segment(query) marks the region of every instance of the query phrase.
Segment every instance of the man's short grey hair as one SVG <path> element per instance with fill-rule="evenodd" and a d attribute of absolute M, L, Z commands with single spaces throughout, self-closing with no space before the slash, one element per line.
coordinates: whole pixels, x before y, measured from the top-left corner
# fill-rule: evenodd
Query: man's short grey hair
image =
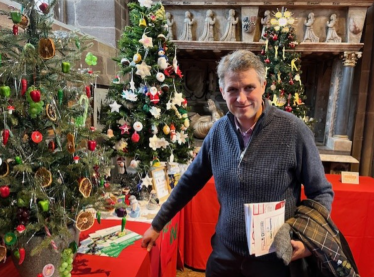
<path fill-rule="evenodd" d="M 217 68 L 217 73 L 219 80 L 219 84 L 220 88 L 224 88 L 224 78 L 226 73 L 230 71 L 235 72 L 239 72 L 248 70 L 252 68 L 256 71 L 260 83 L 264 82 L 266 77 L 265 74 L 265 67 L 262 61 L 253 52 L 246 50 L 237 50 L 223 57 L 220 61 Z"/>

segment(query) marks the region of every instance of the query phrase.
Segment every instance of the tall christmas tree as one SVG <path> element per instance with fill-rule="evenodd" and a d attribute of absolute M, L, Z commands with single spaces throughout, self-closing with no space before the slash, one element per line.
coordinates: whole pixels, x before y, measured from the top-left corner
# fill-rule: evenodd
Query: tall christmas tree
<path fill-rule="evenodd" d="M 265 92 L 265 97 L 271 100 L 272 104 L 283 110 L 293 113 L 304 120 L 308 124 L 312 124 L 307 116 L 308 108 L 303 101 L 307 98 L 304 93 L 304 87 L 301 80 L 301 54 L 295 50 L 298 44 L 293 25 L 294 19 L 291 12 L 283 9 L 276 12 L 270 22 L 271 26 L 265 28 L 265 32 L 261 36 L 265 40 L 265 44 L 259 56 L 266 66 L 266 75 L 267 84 Z"/>
<path fill-rule="evenodd" d="M 105 177 L 110 177 L 111 162 L 110 158 L 111 152 L 97 144 L 97 140 L 103 135 L 86 124 L 90 111 L 89 103 L 95 77 L 90 68 L 84 68 L 80 65 L 81 55 L 89 46 L 87 39 L 76 34 L 62 31 L 51 31 L 54 1 L 36 6 L 35 1 L 25 0 L 16 0 L 22 8 L 0 11 L 1 22 L 8 20 L 14 24 L 11 29 L 0 29 L 0 128 L 0 235 L 6 246 L 0 245 L 0 261 L 6 257 L 7 250 L 20 257 L 20 264 L 24 255 L 34 255 L 50 245 L 60 252 L 53 240 L 57 238 L 72 239 L 68 232 L 69 227 L 74 225 L 82 231 L 91 227 L 95 219 L 95 210 L 105 209 L 110 204 L 103 196 L 110 187 Z M 35 235 L 41 233 L 46 235 L 44 242 L 25 254 L 26 241 L 32 241 Z M 96 57 L 88 53 L 85 60 L 87 64 L 94 65 Z M 68 260 L 69 253 L 64 256 Z"/>
<path fill-rule="evenodd" d="M 131 25 L 126 27 L 119 42 L 120 56 L 116 59 L 121 69 L 120 76 L 113 81 L 113 85 L 108 92 L 107 106 L 103 111 L 106 126 L 104 130 L 109 138 L 108 143 L 114 147 L 121 173 L 125 173 L 124 158 L 132 162 L 127 164 L 127 173 L 139 173 L 144 177 L 152 166 L 157 166 L 160 161 L 172 163 L 186 163 L 191 159 L 192 141 L 192 130 L 189 126 L 189 120 L 187 114 L 187 102 L 182 93 L 181 81 L 183 77 L 178 65 L 177 54 L 177 49 L 167 38 L 165 11 L 160 1 L 156 4 L 146 0 L 128 3 Z M 121 76 L 125 81 L 121 82 Z"/>

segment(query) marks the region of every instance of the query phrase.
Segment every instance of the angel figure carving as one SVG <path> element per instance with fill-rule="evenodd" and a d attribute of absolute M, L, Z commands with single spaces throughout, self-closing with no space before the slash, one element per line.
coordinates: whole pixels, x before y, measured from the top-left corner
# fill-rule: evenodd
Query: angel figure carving
<path fill-rule="evenodd" d="M 330 16 L 330 20 L 327 23 L 328 30 L 327 31 L 326 42 L 340 43 L 341 41 L 341 37 L 339 37 L 335 29 L 335 25 L 337 20 L 336 15 L 337 14 L 333 14 Z"/>
<path fill-rule="evenodd" d="M 224 34 L 220 39 L 220 41 L 236 41 L 236 26 L 238 22 L 238 16 L 235 20 L 235 11 L 234 9 L 230 9 L 229 12 L 229 16 L 227 20 L 227 24 L 225 33 Z"/>
<path fill-rule="evenodd" d="M 200 36 L 199 41 L 214 41 L 214 25 L 217 19 L 213 18 L 214 15 L 212 10 L 208 10 L 206 14 L 206 17 L 204 23 L 204 30 L 202 35 Z"/>
<path fill-rule="evenodd" d="M 174 34 L 173 36 L 173 31 L 174 19 L 173 19 L 171 14 L 169 13 L 171 12 L 166 12 L 165 17 L 166 15 L 167 23 L 166 21 L 167 31 L 168 32 L 166 38 L 170 40 L 173 40 Z"/>
<path fill-rule="evenodd" d="M 219 109 L 218 109 L 213 100 L 209 99 L 208 102 L 208 109 L 211 113 L 211 115 L 206 115 L 202 116 L 197 113 L 193 115 L 190 119 L 191 121 L 191 125 L 194 130 L 194 136 L 201 139 L 206 137 L 210 129 L 217 120 L 223 116 L 223 112 Z"/>
<path fill-rule="evenodd" d="M 319 37 L 316 36 L 313 29 L 313 25 L 315 20 L 314 13 L 310 13 L 308 14 L 308 18 L 309 19 L 305 20 L 304 24 L 306 27 L 306 29 L 303 42 L 319 42 Z"/>
<path fill-rule="evenodd" d="M 194 19 L 192 19 L 192 16 L 190 12 L 188 11 L 186 11 L 185 14 L 184 24 L 182 34 L 179 38 L 179 40 L 193 41 L 192 34 L 192 26 L 194 23 Z"/>

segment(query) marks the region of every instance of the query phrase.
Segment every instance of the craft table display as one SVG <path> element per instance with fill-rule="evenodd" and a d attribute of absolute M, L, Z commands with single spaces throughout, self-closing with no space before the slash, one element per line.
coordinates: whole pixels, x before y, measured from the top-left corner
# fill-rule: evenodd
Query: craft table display
<path fill-rule="evenodd" d="M 165 227 L 156 244 L 150 253 L 141 247 L 141 240 L 137 240 L 134 244 L 125 248 L 117 258 L 99 256 L 82 254 L 77 254 L 73 266 L 72 276 L 87 277 L 85 276 L 106 277 L 175 277 L 177 265 L 178 225 L 179 227 L 180 214 L 178 213 Z M 89 233 L 93 233 L 97 230 L 106 228 L 121 224 L 121 220 L 111 220 L 102 219 L 100 226 L 96 221 L 92 228 L 80 234 L 80 240 L 87 238 Z M 0 264 L 0 277 L 20 277 L 9 256 L 5 264 Z M 149 223 L 131 221 L 127 221 L 126 228 L 138 234 L 143 235 L 150 225 Z"/>
<path fill-rule="evenodd" d="M 374 276 L 374 269 L 372 263 L 374 244 L 374 222 L 373 218 L 374 204 L 374 179 L 370 177 L 359 177 L 359 185 L 347 184 L 342 184 L 340 180 L 340 175 L 333 175 L 327 174 L 326 177 L 332 183 L 335 194 L 331 216 L 336 225 L 346 238 L 351 248 L 361 276 Z M 219 211 L 219 204 L 216 196 L 216 192 L 213 178 L 206 185 L 183 210 L 184 215 L 184 219 L 180 226 L 184 231 L 184 264 L 195 269 L 205 270 L 208 257 L 211 252 L 210 238 L 214 233 Z"/>

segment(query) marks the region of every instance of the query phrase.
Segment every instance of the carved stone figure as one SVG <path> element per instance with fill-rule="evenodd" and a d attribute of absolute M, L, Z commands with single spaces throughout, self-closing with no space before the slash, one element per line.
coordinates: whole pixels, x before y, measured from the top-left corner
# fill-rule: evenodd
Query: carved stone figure
<path fill-rule="evenodd" d="M 166 38 L 170 40 L 173 40 L 173 31 L 174 19 L 173 19 L 171 14 L 168 12 L 166 12 L 165 17 L 166 15 L 167 23 L 166 22 L 167 29 L 167 33 L 168 31 Z"/>
<path fill-rule="evenodd" d="M 191 125 L 194 130 L 194 136 L 197 138 L 205 138 L 208 133 L 210 129 L 217 120 L 223 116 L 223 112 L 219 109 L 216 106 L 214 101 L 210 99 L 208 101 L 208 108 L 211 113 L 211 115 L 202 116 L 196 113 L 190 118 L 191 122 Z"/>
<path fill-rule="evenodd" d="M 269 10 L 267 10 L 264 12 L 264 16 L 265 17 L 261 18 L 261 24 L 263 25 L 261 35 L 260 41 L 265 41 L 266 39 L 262 36 L 265 34 L 266 30 L 266 28 L 271 26 L 271 22 L 270 24 L 271 19 L 271 15 Z"/>
<path fill-rule="evenodd" d="M 206 17 L 204 23 L 204 30 L 202 35 L 200 36 L 199 41 L 214 41 L 214 25 L 217 19 L 213 18 L 214 15 L 212 10 L 208 10 L 206 14 Z"/>
<path fill-rule="evenodd" d="M 192 26 L 194 23 L 194 19 L 191 18 L 192 16 L 190 12 L 188 11 L 186 11 L 185 14 L 184 24 L 182 34 L 179 38 L 179 40 L 184 40 L 191 41 L 193 40 L 192 35 Z"/>
<path fill-rule="evenodd" d="M 314 13 L 310 13 L 308 14 L 308 18 L 309 19 L 305 20 L 304 24 L 306 27 L 306 29 L 303 42 L 319 42 L 319 37 L 316 36 L 313 30 L 313 25 L 315 20 Z"/>
<path fill-rule="evenodd" d="M 238 16 L 235 20 L 235 11 L 234 9 L 230 9 L 229 11 L 229 15 L 227 21 L 226 30 L 224 34 L 220 39 L 220 41 L 236 41 L 236 25 L 238 22 Z"/>
<path fill-rule="evenodd" d="M 341 36 L 340 38 L 336 32 L 335 27 L 335 25 L 337 20 L 336 18 L 336 14 L 332 14 L 330 17 L 330 19 L 327 23 L 328 30 L 327 31 L 326 42 L 331 43 L 340 43 L 341 41 Z"/>

